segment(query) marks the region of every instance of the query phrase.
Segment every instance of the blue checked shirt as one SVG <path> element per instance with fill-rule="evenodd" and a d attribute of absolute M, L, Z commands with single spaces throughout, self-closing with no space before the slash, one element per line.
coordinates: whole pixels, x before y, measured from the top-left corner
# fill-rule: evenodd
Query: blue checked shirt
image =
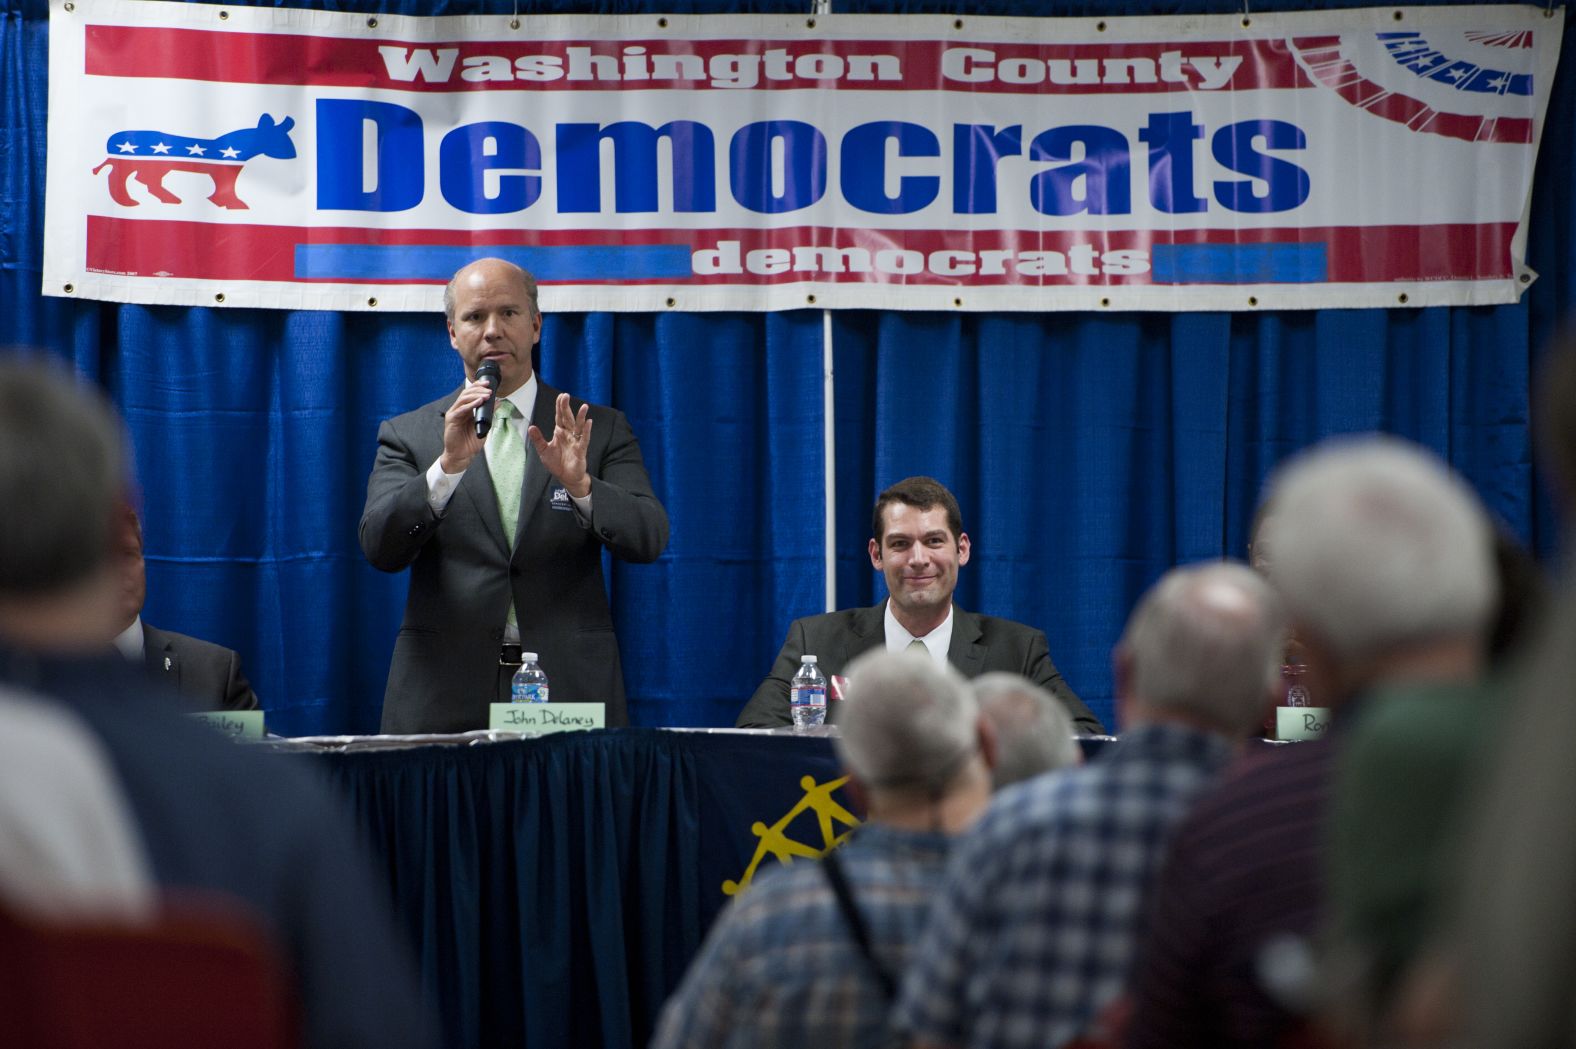
<path fill-rule="evenodd" d="M 877 1047 L 886 1043 L 890 1005 L 846 926 L 827 878 L 817 863 L 802 861 L 760 873 L 750 888 L 723 912 L 662 1016 L 651 1049 L 707 1049 L 714 1046 L 759 1049 L 831 1049 L 835 1047 Z M 901 977 L 944 875 L 950 837 L 865 824 L 838 853 L 857 904 L 868 925 L 875 951 L 895 976 Z"/>
<path fill-rule="evenodd" d="M 1134 729 L 1088 766 L 1042 776 L 1007 789 L 997 796 L 982 821 L 956 845 L 946 882 L 901 991 L 893 1024 L 917 1040 L 982 1049 L 1058 1047 L 1077 1036 L 1125 988 L 1145 897 L 1169 835 L 1190 804 L 1230 759 L 1231 747 L 1222 737 L 1171 724 L 1151 724 Z"/>

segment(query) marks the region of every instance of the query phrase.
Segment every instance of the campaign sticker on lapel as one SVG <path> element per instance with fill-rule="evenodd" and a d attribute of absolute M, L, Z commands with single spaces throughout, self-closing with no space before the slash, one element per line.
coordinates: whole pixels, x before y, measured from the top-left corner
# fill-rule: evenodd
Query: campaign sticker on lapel
<path fill-rule="evenodd" d="M 550 508 L 554 510 L 573 512 L 574 507 L 570 496 L 565 486 L 559 485 L 553 488 L 550 493 Z"/>
<path fill-rule="evenodd" d="M 260 742 L 265 738 L 264 719 L 264 711 L 220 711 L 218 712 L 200 712 L 190 715 L 206 722 L 211 727 L 235 740 L 250 742 Z"/>

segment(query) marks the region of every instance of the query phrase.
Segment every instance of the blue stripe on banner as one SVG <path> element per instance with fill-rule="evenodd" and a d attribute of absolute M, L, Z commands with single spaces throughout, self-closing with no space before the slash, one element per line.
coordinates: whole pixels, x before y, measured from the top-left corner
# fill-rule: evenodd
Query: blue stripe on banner
<path fill-rule="evenodd" d="M 1327 280 L 1327 252 L 1325 243 L 1293 244 L 1241 244 L 1156 245 L 1152 252 L 1153 282 L 1159 284 L 1317 283 Z"/>
<path fill-rule="evenodd" d="M 542 282 L 600 282 L 610 280 L 688 279 L 692 275 L 690 246 L 682 244 L 586 246 L 466 246 L 299 244 L 295 250 L 295 274 L 297 278 L 343 280 L 448 281 L 456 271 L 476 259 L 488 256 L 502 258 L 526 269 Z"/>

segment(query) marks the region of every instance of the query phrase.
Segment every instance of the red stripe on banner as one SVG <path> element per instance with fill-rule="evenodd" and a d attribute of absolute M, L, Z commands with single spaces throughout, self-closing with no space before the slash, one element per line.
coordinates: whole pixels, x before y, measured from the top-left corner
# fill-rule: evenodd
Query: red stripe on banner
<path fill-rule="evenodd" d="M 1526 118 L 1501 117 L 1487 121 L 1479 135 L 1479 140 L 1515 144 L 1530 144 L 1534 143 L 1533 132 L 1533 120 Z"/>
<path fill-rule="evenodd" d="M 1388 90 L 1365 78 L 1358 77 L 1346 81 L 1336 88 L 1337 92 L 1346 100 L 1355 106 L 1366 108 L 1387 95 Z"/>
<path fill-rule="evenodd" d="M 1412 122 L 1418 118 L 1433 112 L 1426 104 L 1417 99 L 1391 92 L 1383 94 L 1369 101 L 1363 107 L 1376 115 L 1395 122 L 1412 126 Z"/>
<path fill-rule="evenodd" d="M 692 251 L 718 251 L 743 259 L 749 252 L 803 248 L 864 248 L 873 256 L 882 251 L 963 253 L 942 262 L 949 266 L 972 261 L 976 272 L 951 277 L 932 271 L 909 276 L 887 272 L 803 272 L 694 275 L 688 284 L 779 284 L 812 279 L 833 283 L 914 283 L 969 286 L 1069 284 L 1144 285 L 1152 282 L 1149 274 L 1078 273 L 1111 251 L 1149 252 L 1159 245 L 1325 245 L 1329 283 L 1507 279 L 1513 274 L 1510 252 L 1515 223 L 1270 229 L 1100 232 L 895 230 L 853 231 L 811 227 L 757 230 L 520 231 L 377 230 L 220 224 L 88 216 L 87 267 L 90 271 L 144 277 L 313 283 L 294 277 L 295 249 L 301 245 L 460 245 L 483 250 L 495 246 L 685 245 Z M 1026 252 L 1055 252 L 1065 257 L 1067 272 L 1029 275 L 1018 272 Z"/>
<path fill-rule="evenodd" d="M 695 40 L 419 42 L 92 24 L 86 27 L 85 72 L 95 76 L 239 83 L 384 88 L 412 91 L 530 90 L 534 91 L 807 89 L 984 91 L 1013 94 L 1141 94 L 1223 89 L 1240 90 L 1312 87 L 1283 40 L 1161 42 L 1063 45 L 1012 42 Z M 899 79 L 885 79 L 887 55 L 895 61 Z M 409 80 L 391 74 L 389 61 L 406 69 Z M 378 48 L 400 48 L 388 62 Z M 553 71 L 556 59 L 558 79 L 535 79 Z M 454 50 L 452 65 L 439 53 Z M 571 68 L 585 77 L 569 79 Z"/>

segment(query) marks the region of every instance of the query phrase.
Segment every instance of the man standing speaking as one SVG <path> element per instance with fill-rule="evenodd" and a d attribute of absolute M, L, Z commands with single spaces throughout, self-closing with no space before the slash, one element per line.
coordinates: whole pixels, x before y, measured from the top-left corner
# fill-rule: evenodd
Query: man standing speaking
<path fill-rule="evenodd" d="M 392 572 L 411 567 L 409 594 L 389 673 L 382 718 L 384 733 L 453 732 L 486 727 L 489 703 L 505 700 L 523 648 L 538 653 L 555 701 L 606 702 L 608 726 L 627 724 L 624 684 L 602 570 L 602 546 L 626 561 L 651 562 L 668 542 L 668 516 L 653 492 L 635 436 L 622 412 L 581 402 L 541 382 L 531 368 L 542 325 L 534 277 L 514 264 L 489 257 L 456 272 L 443 296 L 450 341 L 464 363 L 466 381 L 458 391 L 382 423 L 359 534 L 363 551 L 374 567 Z M 478 409 L 492 408 L 492 427 L 478 426 Z"/>

